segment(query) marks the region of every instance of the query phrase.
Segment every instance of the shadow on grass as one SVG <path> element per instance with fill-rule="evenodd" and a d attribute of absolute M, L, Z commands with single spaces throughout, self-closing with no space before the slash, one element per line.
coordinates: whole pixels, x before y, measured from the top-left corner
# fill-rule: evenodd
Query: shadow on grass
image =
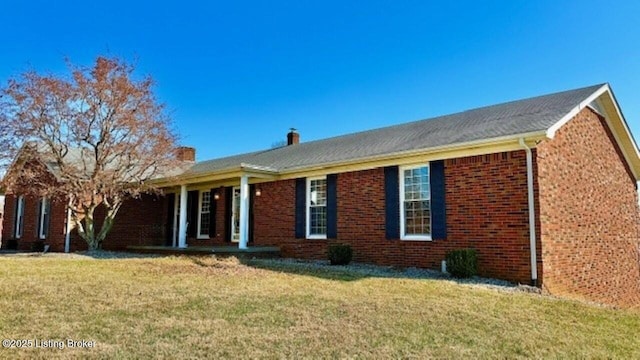
<path fill-rule="evenodd" d="M 354 281 L 369 278 L 383 278 L 425 280 L 450 280 L 458 282 L 473 282 L 480 279 L 472 279 L 466 280 L 453 278 L 448 275 L 435 270 L 412 268 L 399 268 L 388 266 L 381 266 L 358 263 L 342 266 L 334 266 L 329 264 L 328 261 L 312 261 L 289 259 L 257 259 L 240 259 L 240 262 L 244 265 L 260 269 L 291 274 L 316 277 L 329 280 L 342 281 Z"/>
<path fill-rule="evenodd" d="M 538 288 L 518 285 L 507 281 L 482 277 L 462 278 L 456 278 L 435 270 L 416 268 L 399 268 L 388 266 L 380 266 L 358 263 L 354 263 L 344 266 L 333 266 L 323 261 L 311 261 L 288 259 L 239 259 L 243 265 L 265 270 L 319 278 L 338 281 L 354 281 L 369 278 L 407 279 L 414 280 L 437 280 L 453 282 L 459 284 L 478 285 L 502 288 L 517 288 L 529 292 L 539 292 Z"/>
<path fill-rule="evenodd" d="M 248 266 L 264 270 L 287 273 L 291 274 L 316 277 L 329 280 L 344 281 L 353 281 L 373 277 L 392 277 L 387 276 L 372 274 L 354 270 L 346 266 L 332 267 L 332 266 L 313 263 L 290 261 L 292 262 L 266 259 L 239 259 L 242 264 Z"/>

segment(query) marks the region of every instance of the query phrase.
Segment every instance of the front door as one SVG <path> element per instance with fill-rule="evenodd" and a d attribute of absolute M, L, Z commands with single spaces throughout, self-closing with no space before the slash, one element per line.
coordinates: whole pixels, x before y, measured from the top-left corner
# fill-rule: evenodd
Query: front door
<path fill-rule="evenodd" d="M 234 187 L 232 193 L 232 203 L 231 226 L 231 242 L 239 242 L 240 234 L 240 187 Z"/>

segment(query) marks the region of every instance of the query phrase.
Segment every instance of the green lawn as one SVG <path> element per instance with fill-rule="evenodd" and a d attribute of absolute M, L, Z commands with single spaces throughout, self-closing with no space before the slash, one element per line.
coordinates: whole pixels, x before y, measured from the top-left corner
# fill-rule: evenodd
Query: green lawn
<path fill-rule="evenodd" d="M 276 267 L 260 261 L 243 265 L 233 259 L 217 260 L 207 257 L 178 257 L 98 260 L 89 258 L 39 257 L 1 257 L 0 262 L 0 333 L 3 339 L 92 340 L 97 343 L 94 349 L 0 349 L 0 358 L 94 357 L 99 358 L 191 358 L 195 357 L 226 358 L 394 358 L 403 357 L 426 358 L 640 358 L 640 313 L 632 310 L 615 310 L 521 292 L 503 291 L 436 280 L 371 277 L 329 270 L 316 273 L 291 265 Z"/>

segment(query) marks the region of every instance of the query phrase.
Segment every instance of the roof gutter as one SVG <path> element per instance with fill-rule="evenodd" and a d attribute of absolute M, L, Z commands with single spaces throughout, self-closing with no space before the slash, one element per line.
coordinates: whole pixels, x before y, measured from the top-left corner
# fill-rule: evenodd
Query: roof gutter
<path fill-rule="evenodd" d="M 533 171 L 532 152 L 530 147 L 525 142 L 524 138 L 520 138 L 519 141 L 520 145 L 524 148 L 526 153 L 527 175 L 528 201 L 529 225 L 530 254 L 531 272 L 531 286 L 538 286 L 537 261 L 536 238 L 535 217 L 536 219 L 533 181 Z"/>

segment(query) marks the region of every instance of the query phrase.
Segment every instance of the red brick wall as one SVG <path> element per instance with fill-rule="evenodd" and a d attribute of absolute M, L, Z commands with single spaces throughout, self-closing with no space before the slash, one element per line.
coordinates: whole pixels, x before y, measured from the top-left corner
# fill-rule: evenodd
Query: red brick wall
<path fill-rule="evenodd" d="M 117 216 L 113 227 L 103 244 L 104 249 L 111 250 L 123 250 L 129 245 L 164 245 L 166 211 L 167 207 L 164 198 L 145 194 L 140 200 L 128 200 L 121 208 Z M 43 241 L 50 246 L 50 251 L 59 252 L 64 252 L 66 215 L 66 202 L 62 199 L 52 199 L 50 225 L 47 238 Z M 33 242 L 40 241 L 37 233 L 38 219 L 38 198 L 28 195 L 25 199 L 24 226 L 23 234 L 18 243 L 19 250 L 30 250 Z M 5 225 L 3 229 L 3 248 L 7 246 L 7 240 L 14 238 L 15 216 L 15 207 L 16 197 L 8 194 L 5 199 Z M 86 250 L 88 245 L 74 230 L 71 237 L 70 248 L 71 252 Z M 99 230 L 104 214 L 100 207 L 96 212 L 96 232 Z"/>
<path fill-rule="evenodd" d="M 166 241 L 166 223 L 168 216 L 168 206 L 165 196 L 147 195 L 142 195 L 140 199 L 130 199 L 124 202 L 117 215 L 113 226 L 103 244 L 103 248 L 109 250 L 124 250 L 127 246 L 134 245 L 165 245 Z M 96 218 L 101 222 L 105 213 L 101 210 L 100 213 Z"/>
<path fill-rule="evenodd" d="M 604 119 L 588 108 L 582 111 L 558 131 L 554 139 L 541 143 L 538 148 L 540 219 L 541 223 L 543 260 L 545 272 L 544 286 L 550 293 L 619 305 L 640 304 L 640 218 L 635 180 L 630 177 L 624 161 Z"/>
<path fill-rule="evenodd" d="M 32 196 L 25 196 L 25 203 L 23 228 L 23 233 L 18 242 L 18 248 L 21 250 L 30 250 L 32 243 L 40 241 L 38 231 L 38 217 L 39 211 L 38 206 L 39 198 Z M 64 201 L 57 199 L 53 199 L 51 203 L 51 208 L 50 223 L 46 238 L 44 242 L 51 245 L 51 251 L 64 251 L 64 226 L 66 217 Z M 5 198 L 5 214 L 2 238 L 2 247 L 6 248 L 8 240 L 15 238 L 15 221 L 16 199 L 14 195 L 8 194 Z M 59 250 L 57 244 L 61 242 L 62 246 Z"/>
<path fill-rule="evenodd" d="M 295 181 L 291 180 L 262 184 L 262 196 L 255 199 L 256 219 L 255 224 L 256 244 L 280 246 L 283 256 L 305 258 L 326 259 L 327 244 L 333 242 L 349 243 L 354 249 L 355 260 L 385 265 L 408 267 L 414 266 L 439 269 L 447 250 L 474 246 L 479 252 L 480 274 L 525 283 L 530 282 L 526 173 L 525 151 L 507 153 L 450 160 L 445 162 L 447 219 L 448 239 L 436 239 L 430 242 L 418 241 L 386 240 L 385 232 L 384 171 L 380 169 L 338 174 L 337 183 L 338 240 L 316 240 L 294 239 L 295 221 L 294 205 L 295 193 Z"/>

